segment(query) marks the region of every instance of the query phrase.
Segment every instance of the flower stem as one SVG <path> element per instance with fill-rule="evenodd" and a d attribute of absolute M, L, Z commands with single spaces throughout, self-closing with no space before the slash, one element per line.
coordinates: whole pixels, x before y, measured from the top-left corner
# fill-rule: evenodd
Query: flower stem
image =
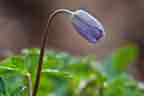
<path fill-rule="evenodd" d="M 41 74 L 42 67 L 44 54 L 47 41 L 48 37 L 48 27 L 49 25 L 52 21 L 55 16 L 60 13 L 66 13 L 72 15 L 72 11 L 65 9 L 58 9 L 54 11 L 49 17 L 47 23 L 45 31 L 44 29 L 44 34 L 43 34 L 41 46 L 39 59 L 37 71 L 35 83 L 33 91 L 32 96 L 36 96 L 37 94 L 37 90 L 38 92 L 39 85 Z"/>
<path fill-rule="evenodd" d="M 31 74 L 27 73 L 29 74 L 26 74 L 27 83 L 28 89 L 28 96 L 32 96 L 32 81 Z"/>

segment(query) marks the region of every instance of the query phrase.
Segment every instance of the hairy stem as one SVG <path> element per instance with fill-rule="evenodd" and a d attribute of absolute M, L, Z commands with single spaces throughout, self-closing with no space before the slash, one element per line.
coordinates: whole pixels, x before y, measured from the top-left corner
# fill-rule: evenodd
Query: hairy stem
<path fill-rule="evenodd" d="M 46 27 L 45 31 L 44 29 L 44 34 L 43 34 L 41 46 L 39 60 L 38 65 L 36 78 L 34 87 L 32 96 L 36 96 L 37 94 L 37 90 L 38 92 L 39 85 L 41 74 L 42 67 L 44 54 L 46 45 L 47 44 L 48 34 L 48 27 L 50 23 L 51 23 L 53 19 L 57 14 L 62 13 L 72 14 L 72 11 L 70 11 L 66 9 L 58 9 L 56 10 L 49 16 L 48 21 Z"/>

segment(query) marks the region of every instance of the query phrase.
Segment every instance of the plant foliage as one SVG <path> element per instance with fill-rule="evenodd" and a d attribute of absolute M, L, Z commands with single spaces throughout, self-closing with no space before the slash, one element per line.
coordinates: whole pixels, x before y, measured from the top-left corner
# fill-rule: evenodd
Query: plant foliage
<path fill-rule="evenodd" d="M 55 51 L 51 50 L 47 50 L 44 57 L 44 61 L 41 79 L 40 86 L 38 93 L 38 96 L 143 96 L 144 92 L 144 88 L 143 90 L 140 86 L 139 88 L 139 82 L 135 80 L 134 79 L 127 71 L 127 68 L 128 64 L 132 63 L 136 60 L 138 52 L 137 47 L 132 45 L 119 49 L 110 56 L 101 62 L 96 61 L 94 57 L 75 57 L 70 55 L 70 54 L 62 52 L 60 53 L 56 53 Z M 32 90 L 33 85 L 35 80 L 36 72 L 40 50 L 38 48 L 34 48 L 32 49 L 27 49 L 23 50 L 22 54 L 17 56 L 9 57 L 4 60 L 3 59 L 0 63 L 0 96 L 30 96 L 30 93 Z"/>

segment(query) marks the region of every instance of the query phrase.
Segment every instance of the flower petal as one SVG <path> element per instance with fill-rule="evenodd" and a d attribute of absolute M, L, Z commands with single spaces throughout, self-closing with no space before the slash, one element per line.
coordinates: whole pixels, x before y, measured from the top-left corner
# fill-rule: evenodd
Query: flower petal
<path fill-rule="evenodd" d="M 102 25 L 97 19 L 92 16 L 87 12 L 83 10 L 78 10 L 74 12 L 72 20 L 73 25 L 78 32 L 86 39 L 90 42 L 93 43 L 95 43 L 103 37 L 104 37 L 104 29 Z"/>

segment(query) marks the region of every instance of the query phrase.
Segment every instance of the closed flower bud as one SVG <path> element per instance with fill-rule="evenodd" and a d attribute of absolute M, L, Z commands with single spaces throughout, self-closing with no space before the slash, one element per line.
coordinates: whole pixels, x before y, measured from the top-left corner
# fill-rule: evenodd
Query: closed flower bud
<path fill-rule="evenodd" d="M 83 10 L 78 10 L 74 12 L 73 13 L 72 18 L 72 22 L 74 26 L 75 29 L 86 39 L 90 42 L 93 43 L 95 43 L 99 40 L 104 37 L 104 30 L 103 25 L 99 22 L 101 21 L 99 21 L 94 17 L 87 12 Z"/>

